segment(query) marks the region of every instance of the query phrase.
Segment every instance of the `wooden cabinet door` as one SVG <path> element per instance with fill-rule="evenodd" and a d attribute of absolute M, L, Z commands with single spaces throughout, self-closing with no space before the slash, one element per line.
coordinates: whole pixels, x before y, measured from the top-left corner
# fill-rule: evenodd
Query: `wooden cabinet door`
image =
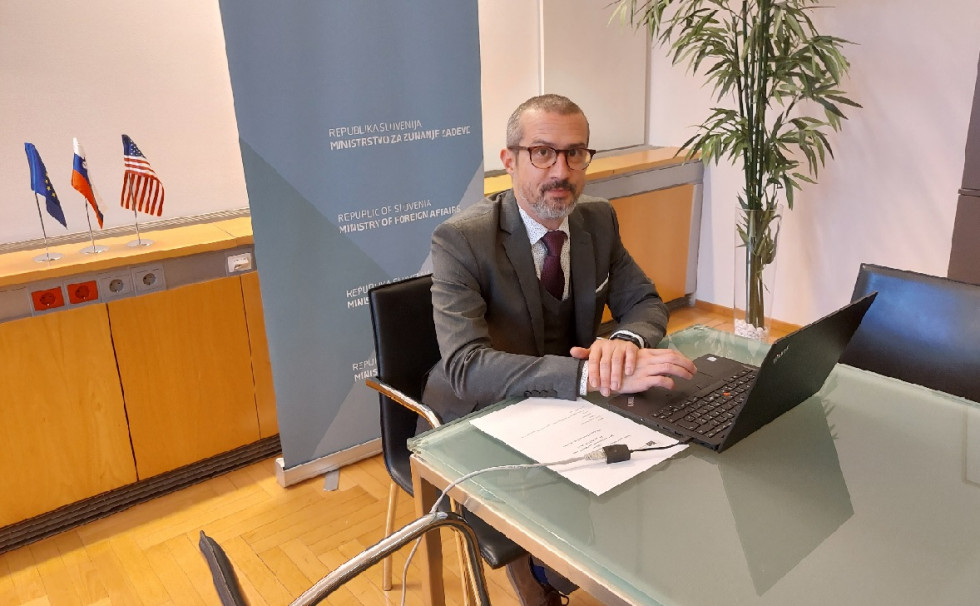
<path fill-rule="evenodd" d="M 257 441 L 260 437 L 255 403 L 247 327 L 240 277 L 234 276 L 111 302 L 108 308 L 139 478 L 143 479 Z"/>
<path fill-rule="evenodd" d="M 279 432 L 272 372 L 264 321 L 264 315 L 259 285 L 259 276 L 257 272 L 250 272 L 241 276 L 252 362 L 252 369 L 255 388 L 256 407 L 261 435 L 262 438 L 273 436 Z"/>
<path fill-rule="evenodd" d="M 106 305 L 94 304 L 0 324 L 0 459 L 3 463 L 3 488 L 0 492 L 0 526 L 11 524 L 136 481 L 136 470 L 130 445 L 120 384 L 115 362 Z"/>

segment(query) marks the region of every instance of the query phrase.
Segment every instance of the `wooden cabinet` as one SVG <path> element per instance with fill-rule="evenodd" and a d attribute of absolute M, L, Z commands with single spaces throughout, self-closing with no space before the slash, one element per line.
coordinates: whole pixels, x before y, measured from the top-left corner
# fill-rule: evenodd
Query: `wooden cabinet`
<path fill-rule="evenodd" d="M 684 297 L 687 293 L 686 287 L 691 223 L 694 195 L 694 184 L 687 184 L 679 186 L 612 199 L 611 203 L 616 211 L 624 244 L 639 265 L 656 285 L 663 301 L 671 301 Z"/>
<path fill-rule="evenodd" d="M 107 309 L 103 303 L 0 324 L 0 459 L 3 463 L 3 488 L 0 492 L 0 526 L 4 526 L 136 481 L 137 475 L 130 444 L 123 399 L 117 372 Z"/>
<path fill-rule="evenodd" d="M 26 536 L 41 536 L 51 528 L 85 518 L 92 511 L 121 506 L 129 500 L 185 483 L 222 466 L 231 466 L 276 447 L 278 427 L 257 272 L 250 271 L 226 277 L 227 256 L 251 253 L 251 223 L 246 217 L 155 230 L 153 247 L 127 247 L 128 234 L 105 239 L 110 251 L 99 255 L 69 254 L 59 263 L 37 264 L 35 249 L 0 253 L 0 464 L 4 469 L 0 503 L 0 550 Z M 99 284 L 99 303 L 66 302 L 66 307 L 38 314 L 30 308 L 32 291 L 60 287 L 82 278 Z M 142 272 L 162 272 L 160 283 L 135 284 Z M 108 290 L 110 280 L 124 285 L 123 291 Z"/>
<path fill-rule="evenodd" d="M 7 526 L 276 435 L 278 428 L 257 273 L 200 282 L 163 291 L 0 323 L 0 460 L 4 467 L 4 490 L 0 491 L 0 527 Z"/>

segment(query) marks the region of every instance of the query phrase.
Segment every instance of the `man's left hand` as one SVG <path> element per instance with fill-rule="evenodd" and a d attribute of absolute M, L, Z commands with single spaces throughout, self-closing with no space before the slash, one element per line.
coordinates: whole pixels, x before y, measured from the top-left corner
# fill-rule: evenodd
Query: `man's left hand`
<path fill-rule="evenodd" d="M 598 390 L 605 398 L 614 393 L 642 391 L 655 385 L 670 388 L 674 385 L 671 376 L 677 376 L 689 379 L 697 371 L 692 362 L 675 350 L 642 350 L 631 341 L 618 339 L 599 339 L 595 341 L 590 348 L 574 347 L 569 352 L 575 359 L 588 360 L 588 378 L 590 390 Z M 644 372 L 636 373 L 641 356 L 644 360 Z"/>

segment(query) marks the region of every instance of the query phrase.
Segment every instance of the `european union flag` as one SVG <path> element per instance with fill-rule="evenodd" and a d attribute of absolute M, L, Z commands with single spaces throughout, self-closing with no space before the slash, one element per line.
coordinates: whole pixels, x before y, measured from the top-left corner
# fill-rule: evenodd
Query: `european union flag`
<path fill-rule="evenodd" d="M 34 192 L 45 197 L 46 201 L 46 209 L 49 214 L 67 228 L 66 220 L 59 200 L 50 181 L 45 167 L 35 146 L 30 143 L 25 143 L 25 148 L 30 166 L 31 176 L 31 184 Z"/>

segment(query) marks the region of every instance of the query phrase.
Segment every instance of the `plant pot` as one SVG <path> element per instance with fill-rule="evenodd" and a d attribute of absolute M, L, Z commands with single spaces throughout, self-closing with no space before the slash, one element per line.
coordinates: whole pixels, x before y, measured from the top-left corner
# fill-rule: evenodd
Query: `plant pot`
<path fill-rule="evenodd" d="M 782 206 L 777 206 L 770 209 L 756 210 L 739 209 L 736 216 L 734 282 L 734 322 L 736 334 L 760 341 L 768 341 L 771 327 L 771 314 L 774 298 L 777 247 L 782 215 Z"/>

